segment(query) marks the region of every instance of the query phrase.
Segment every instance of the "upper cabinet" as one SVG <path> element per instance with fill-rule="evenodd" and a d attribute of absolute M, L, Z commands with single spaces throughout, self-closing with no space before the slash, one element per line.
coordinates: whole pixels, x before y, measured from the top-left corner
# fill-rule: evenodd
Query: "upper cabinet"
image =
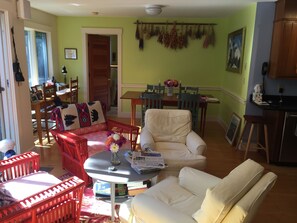
<path fill-rule="evenodd" d="M 297 0 L 279 0 L 276 4 L 276 8 L 274 26 L 270 58 L 269 76 L 272 78 L 282 78 L 297 79 Z"/>

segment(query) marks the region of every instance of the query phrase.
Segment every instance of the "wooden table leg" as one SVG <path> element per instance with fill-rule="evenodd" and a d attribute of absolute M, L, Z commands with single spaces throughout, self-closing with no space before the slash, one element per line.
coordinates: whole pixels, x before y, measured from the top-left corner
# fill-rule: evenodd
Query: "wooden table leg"
<path fill-rule="evenodd" d="M 114 222 L 115 218 L 115 184 L 114 182 L 110 182 L 111 196 L 111 222 Z"/>
<path fill-rule="evenodd" d="M 41 115 L 40 111 L 41 107 L 40 104 L 36 104 L 35 107 L 35 113 L 37 125 L 37 129 L 38 137 L 40 145 L 43 145 L 42 136 L 42 132 L 41 119 Z"/>
<path fill-rule="evenodd" d="M 206 119 L 207 103 L 208 102 L 204 103 L 203 104 L 201 107 L 201 113 L 200 128 L 201 136 L 203 139 L 204 135 L 205 127 Z"/>
<path fill-rule="evenodd" d="M 131 125 L 135 125 L 136 111 L 136 104 L 134 100 L 132 98 L 131 103 Z"/>

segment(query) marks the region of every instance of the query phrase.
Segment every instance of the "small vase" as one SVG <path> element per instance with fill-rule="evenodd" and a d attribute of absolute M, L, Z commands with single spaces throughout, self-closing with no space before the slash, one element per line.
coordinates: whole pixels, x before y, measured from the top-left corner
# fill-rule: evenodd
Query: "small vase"
<path fill-rule="evenodd" d="M 168 87 L 167 90 L 167 96 L 173 96 L 173 87 Z"/>
<path fill-rule="evenodd" d="M 117 152 L 113 153 L 111 151 L 111 164 L 114 166 L 119 165 L 121 162 L 118 156 L 118 153 Z"/>

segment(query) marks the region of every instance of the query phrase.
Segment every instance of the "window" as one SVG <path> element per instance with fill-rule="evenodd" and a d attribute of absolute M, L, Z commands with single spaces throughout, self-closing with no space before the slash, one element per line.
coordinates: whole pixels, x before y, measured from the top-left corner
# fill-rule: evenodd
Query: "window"
<path fill-rule="evenodd" d="M 31 86 L 44 83 L 50 78 L 49 75 L 49 64 L 48 39 L 48 33 L 40 31 L 38 31 L 30 29 L 26 29 L 25 32 L 26 54 L 27 58 L 28 70 L 29 86 Z"/>

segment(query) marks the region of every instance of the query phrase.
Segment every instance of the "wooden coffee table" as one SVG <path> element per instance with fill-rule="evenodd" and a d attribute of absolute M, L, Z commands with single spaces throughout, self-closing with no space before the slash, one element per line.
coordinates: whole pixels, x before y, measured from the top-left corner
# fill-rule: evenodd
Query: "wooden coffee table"
<path fill-rule="evenodd" d="M 150 173 L 144 174 L 138 174 L 131 168 L 131 164 L 125 159 L 124 155 L 128 150 L 119 150 L 119 157 L 122 164 L 115 166 L 116 170 L 113 171 L 108 168 L 112 166 L 110 162 L 111 155 L 109 151 L 100 152 L 90 157 L 86 160 L 84 164 L 84 168 L 87 174 L 92 178 L 94 183 L 97 180 L 105 181 L 110 183 L 111 191 L 111 195 L 110 199 L 111 205 L 111 218 L 112 222 L 114 221 L 115 211 L 115 184 L 127 184 L 128 182 L 132 182 L 143 181 L 151 179 L 160 173 L 158 171 Z M 118 203 L 120 203 L 124 201 L 122 198 Z"/>

